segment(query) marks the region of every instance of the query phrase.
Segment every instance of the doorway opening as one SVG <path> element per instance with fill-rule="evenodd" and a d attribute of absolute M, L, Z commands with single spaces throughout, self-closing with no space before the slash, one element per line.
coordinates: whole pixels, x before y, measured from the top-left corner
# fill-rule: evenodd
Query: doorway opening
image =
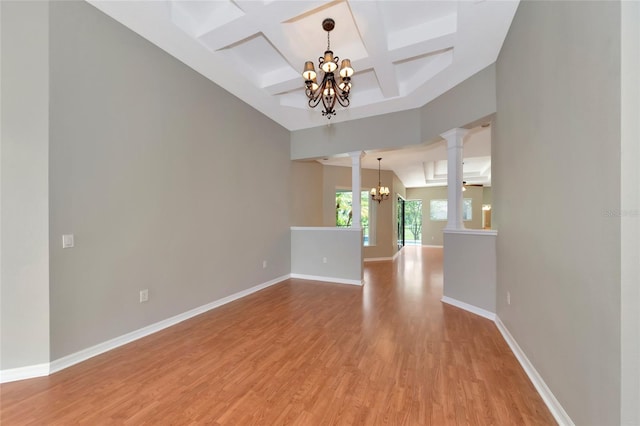
<path fill-rule="evenodd" d="M 405 200 L 401 196 L 397 196 L 397 247 L 399 251 L 405 244 Z"/>
<path fill-rule="evenodd" d="M 421 237 L 422 229 L 422 200 L 406 200 L 404 203 L 404 243 L 407 245 L 422 245 Z"/>

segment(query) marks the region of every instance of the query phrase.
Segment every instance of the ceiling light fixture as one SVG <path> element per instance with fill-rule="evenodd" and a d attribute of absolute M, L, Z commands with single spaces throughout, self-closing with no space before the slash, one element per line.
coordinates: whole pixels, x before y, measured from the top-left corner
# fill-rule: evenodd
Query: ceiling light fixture
<path fill-rule="evenodd" d="M 379 203 L 383 200 L 388 198 L 390 193 L 389 188 L 381 186 L 380 171 L 380 163 L 382 158 L 377 158 L 379 165 L 379 180 L 377 188 L 372 188 L 370 192 L 371 198 Z"/>
<path fill-rule="evenodd" d="M 319 68 L 323 71 L 322 82 L 318 84 L 317 79 L 317 75 L 312 61 L 306 61 L 302 75 L 305 81 L 306 88 L 305 93 L 309 99 L 308 103 L 310 107 L 314 108 L 322 101 L 324 108 L 322 115 L 330 119 L 332 115 L 336 115 L 335 106 L 336 102 L 345 107 L 349 106 L 349 96 L 352 85 L 351 78 L 354 72 L 349 59 L 343 59 L 339 69 L 340 83 L 336 83 L 336 77 L 334 73 L 338 68 L 339 57 L 334 57 L 330 47 L 330 32 L 335 28 L 335 21 L 330 18 L 326 18 L 322 23 L 322 27 L 327 33 L 327 49 L 322 57 L 319 57 Z"/>

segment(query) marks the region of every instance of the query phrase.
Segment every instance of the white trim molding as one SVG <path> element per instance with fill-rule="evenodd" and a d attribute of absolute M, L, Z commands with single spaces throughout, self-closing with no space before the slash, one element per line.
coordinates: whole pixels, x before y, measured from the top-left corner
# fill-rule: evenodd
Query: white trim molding
<path fill-rule="evenodd" d="M 4 383 L 27 379 L 39 377 L 46 376 L 50 374 L 50 367 L 49 363 L 38 364 L 29 366 L 10 369 L 0 370 L 0 383 Z"/>
<path fill-rule="evenodd" d="M 496 314 L 486 310 L 464 302 L 451 298 L 447 296 L 443 296 L 441 299 L 442 302 L 459 308 L 488 319 L 495 322 Z"/>
<path fill-rule="evenodd" d="M 551 391 L 511 334 L 496 314 L 466 303 L 444 296 L 440 299 L 443 302 L 481 316 L 493 321 L 511 350 L 522 367 L 553 416 L 557 423 L 561 426 L 575 426 L 574 423 Z"/>
<path fill-rule="evenodd" d="M 318 281 L 330 283 L 344 284 L 360 286 L 363 286 L 364 282 L 363 280 L 358 280 L 338 278 L 330 277 L 318 276 L 303 274 L 299 274 L 291 273 L 290 278 L 294 279 L 298 279 L 314 281 Z"/>
<path fill-rule="evenodd" d="M 560 426 L 575 426 L 574 423 L 551 391 L 533 365 L 528 359 L 524 352 L 497 315 L 495 317 L 495 324 L 522 367 L 554 417 Z"/>
<path fill-rule="evenodd" d="M 370 262 L 389 261 L 393 261 L 395 257 L 395 256 L 393 257 L 386 257 L 368 258 L 364 258 L 364 262 Z"/>
<path fill-rule="evenodd" d="M 422 245 L 422 247 L 435 248 L 442 248 L 445 246 L 441 245 Z"/>
<path fill-rule="evenodd" d="M 493 236 L 497 236 L 498 231 L 496 230 L 473 229 L 444 229 L 442 232 L 450 234 L 461 234 L 474 235 Z"/>
<path fill-rule="evenodd" d="M 360 231 L 363 229 L 360 227 L 308 227 L 292 226 L 289 230 L 296 231 L 337 231 L 341 232 L 352 231 Z"/>
<path fill-rule="evenodd" d="M 32 378 L 49 375 L 121 346 L 152 334 L 208 311 L 236 300 L 291 278 L 290 275 L 285 275 L 241 291 L 169 318 L 117 337 L 47 363 L 19 368 L 0 371 L 0 383 Z"/>
<path fill-rule="evenodd" d="M 404 246 L 402 247 L 398 250 L 396 252 L 391 259 L 395 261 L 400 254 L 402 253 L 402 248 L 403 250 Z"/>

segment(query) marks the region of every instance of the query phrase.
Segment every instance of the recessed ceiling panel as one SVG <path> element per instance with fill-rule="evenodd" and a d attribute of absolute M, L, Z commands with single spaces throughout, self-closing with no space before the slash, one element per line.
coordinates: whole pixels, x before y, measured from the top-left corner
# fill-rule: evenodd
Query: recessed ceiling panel
<path fill-rule="evenodd" d="M 453 61 L 453 49 L 449 49 L 442 52 L 424 55 L 420 57 L 413 58 L 396 63 L 396 73 L 400 82 L 399 86 L 401 95 L 406 95 L 424 84 L 451 65 Z"/>
<path fill-rule="evenodd" d="M 351 102 L 351 106 L 356 107 L 378 102 L 382 99 L 384 99 L 376 74 L 372 69 L 367 71 L 358 73 L 352 77 L 353 85 L 350 98 Z"/>
<path fill-rule="evenodd" d="M 192 36 L 197 38 L 204 33 L 219 27 L 241 17 L 244 15 L 243 11 L 239 8 L 230 0 L 218 0 L 216 1 L 171 1 L 171 19 L 173 23 Z"/>
<path fill-rule="evenodd" d="M 383 1 L 379 2 L 385 26 L 388 32 L 392 33 L 423 24 L 427 21 L 432 21 L 453 14 L 457 11 L 457 2 L 453 1 L 435 1 L 429 0 L 417 1 Z"/>
<path fill-rule="evenodd" d="M 301 52 L 303 58 L 314 62 L 317 68 L 318 57 L 322 55 L 327 47 L 327 32 L 323 30 L 322 23 L 325 18 L 330 17 L 335 20 L 335 27 L 330 33 L 330 45 L 333 53 L 343 59 L 348 58 L 354 61 L 367 57 L 367 51 L 363 44 L 347 3 L 343 1 L 327 7 L 323 7 L 290 20 L 283 24 L 283 30 L 286 35 L 291 48 L 297 52 Z M 300 64 L 301 69 L 304 64 Z"/>
<path fill-rule="evenodd" d="M 264 36 L 263 34 L 256 34 L 256 35 L 219 51 L 226 55 L 237 66 L 238 70 L 248 77 L 258 87 L 262 87 L 275 84 L 281 81 L 297 77 L 297 73 L 287 62 L 284 58 Z"/>
<path fill-rule="evenodd" d="M 285 93 L 278 95 L 280 105 L 293 108 L 307 110 L 307 109 L 312 110 L 308 105 L 308 99 L 302 89 Z M 316 107 L 321 109 L 321 106 Z"/>

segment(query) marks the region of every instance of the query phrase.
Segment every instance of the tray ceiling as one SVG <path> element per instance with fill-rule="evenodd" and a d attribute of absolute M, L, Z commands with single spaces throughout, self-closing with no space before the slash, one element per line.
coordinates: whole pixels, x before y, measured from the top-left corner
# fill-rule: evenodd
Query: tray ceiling
<path fill-rule="evenodd" d="M 307 105 L 301 73 L 305 60 L 316 60 L 326 49 L 326 35 L 321 26 L 322 19 L 330 17 L 336 21 L 336 27 L 331 33 L 331 45 L 335 55 L 351 59 L 355 70 L 350 108 L 338 108 L 332 123 L 420 107 L 495 61 L 517 8 L 518 1 L 288 1 L 226 0 L 202 1 L 90 1 L 91 4 L 139 34 L 288 129 L 295 130 L 328 124 L 318 109 L 311 109 Z"/>

